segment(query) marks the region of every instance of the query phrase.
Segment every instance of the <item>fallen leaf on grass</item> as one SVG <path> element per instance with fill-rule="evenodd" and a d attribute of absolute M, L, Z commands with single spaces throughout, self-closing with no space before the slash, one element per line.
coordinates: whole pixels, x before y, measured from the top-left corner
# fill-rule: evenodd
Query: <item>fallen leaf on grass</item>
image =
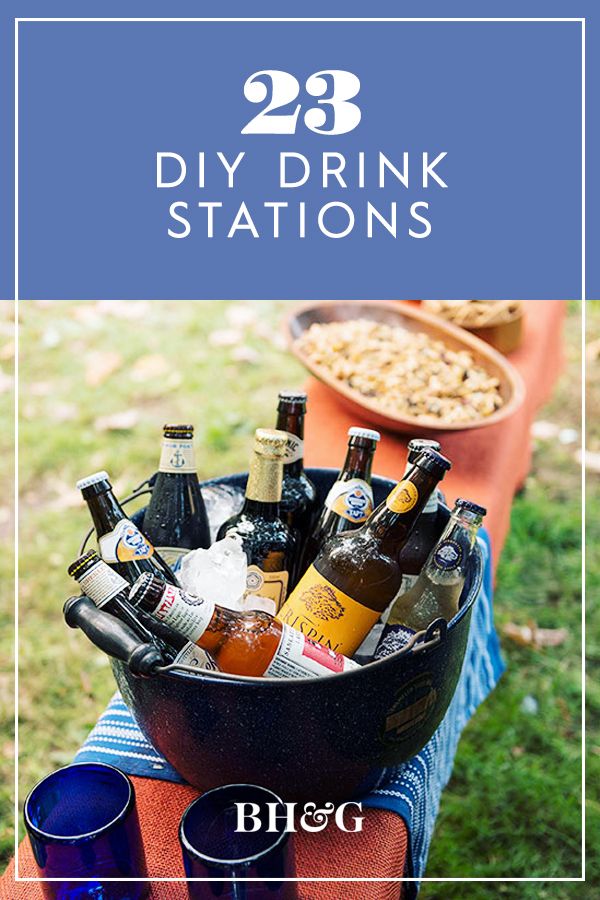
<path fill-rule="evenodd" d="M 6 374 L 0 371 L 0 393 L 6 393 L 12 391 L 14 383 L 14 377 Z"/>
<path fill-rule="evenodd" d="M 135 409 L 130 409 L 97 418 L 94 423 L 95 430 L 100 432 L 109 431 L 128 431 L 134 428 L 140 420 L 140 412 Z"/>
<path fill-rule="evenodd" d="M 130 375 L 131 379 L 136 382 L 141 383 L 154 380 L 166 374 L 169 370 L 169 364 L 165 357 L 159 354 L 143 356 L 137 359 L 131 370 Z"/>
<path fill-rule="evenodd" d="M 503 626 L 503 633 L 510 639 L 521 646 L 528 646 L 537 649 L 545 647 L 553 647 L 561 645 L 568 638 L 569 634 L 567 630 L 563 628 L 557 629 L 546 629 L 538 628 L 534 622 L 522 626 L 509 622 Z"/>
<path fill-rule="evenodd" d="M 240 344 L 232 349 L 231 354 L 232 359 L 238 362 L 245 362 L 253 364 L 258 363 L 262 357 L 257 350 L 246 344 Z"/>
<path fill-rule="evenodd" d="M 87 385 L 94 387 L 98 386 L 105 382 L 110 376 L 120 368 L 123 362 L 122 356 L 115 351 L 94 352 L 87 361 L 85 378 Z"/>
<path fill-rule="evenodd" d="M 595 339 L 597 340 L 592 341 L 586 345 L 586 357 L 589 362 L 594 362 L 600 359 L 600 339 Z"/>
<path fill-rule="evenodd" d="M 243 340 L 243 334 L 241 331 L 233 329 L 218 329 L 208 334 L 208 342 L 213 346 L 219 347 L 234 346 Z"/>
<path fill-rule="evenodd" d="M 244 303 L 239 303 L 228 307 L 225 314 L 228 322 L 235 328 L 245 327 L 253 323 L 257 317 L 256 309 Z"/>
<path fill-rule="evenodd" d="M 7 361 L 13 359 L 15 355 L 15 344 L 14 340 L 10 340 L 3 345 L 0 349 L 0 360 Z"/>
<path fill-rule="evenodd" d="M 593 472 L 600 472 L 600 453 L 588 450 L 584 451 L 582 449 L 578 449 L 575 455 L 576 461 L 581 464 L 582 460 L 586 469 Z"/>

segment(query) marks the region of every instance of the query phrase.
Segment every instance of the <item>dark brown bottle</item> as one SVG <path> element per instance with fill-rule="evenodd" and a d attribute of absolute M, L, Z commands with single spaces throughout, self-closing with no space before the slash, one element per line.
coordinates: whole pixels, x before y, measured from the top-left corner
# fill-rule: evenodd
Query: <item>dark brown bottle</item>
<path fill-rule="evenodd" d="M 295 564 L 297 543 L 294 531 L 281 519 L 279 511 L 282 490 L 283 462 L 287 440 L 285 433 L 270 429 L 257 429 L 254 442 L 254 449 L 249 471 L 244 504 L 241 512 L 224 523 L 217 534 L 218 540 L 228 536 L 237 536 L 240 540 L 248 561 L 247 592 L 273 601 L 273 612 L 277 611 L 285 599 Z"/>
<path fill-rule="evenodd" d="M 308 637 L 337 652 L 351 656 L 401 587 L 402 573 L 399 563 L 399 554 L 429 496 L 451 465 L 440 453 L 425 449 L 405 476 L 392 490 L 386 499 L 358 530 L 337 535 L 329 539 L 278 614 L 280 620 L 296 628 Z"/>
<path fill-rule="evenodd" d="M 436 542 L 440 529 L 436 527 L 440 497 L 438 489 L 432 491 L 406 543 L 400 553 L 400 564 L 403 574 L 401 593 L 408 591 L 415 582 L 425 563 L 432 548 Z M 408 443 L 407 466 L 406 472 L 414 464 L 420 452 L 425 449 L 431 449 L 441 453 L 441 446 L 437 441 L 422 439 L 413 439 Z"/>
<path fill-rule="evenodd" d="M 288 436 L 283 464 L 283 480 L 280 507 L 281 518 L 292 528 L 296 528 L 300 536 L 300 543 L 304 541 L 310 532 L 317 509 L 317 496 L 315 487 L 304 471 L 304 425 L 307 396 L 305 392 L 281 391 L 278 396 L 278 409 L 276 429 L 283 432 Z"/>
<path fill-rule="evenodd" d="M 243 612 L 229 610 L 203 598 L 193 596 L 146 574 L 139 579 L 129 592 L 132 603 L 179 631 L 181 635 L 208 653 L 220 670 L 228 673 L 251 676 L 302 678 L 329 675 L 358 668 L 357 663 L 316 644 L 263 611 Z"/>
<path fill-rule="evenodd" d="M 101 471 L 78 481 L 77 485 L 88 505 L 98 540 L 99 556 L 131 584 L 144 572 L 149 572 L 174 584 L 179 583 L 170 568 L 155 551 L 151 543 L 135 524 L 129 519 L 114 495 L 107 472 Z"/>
<path fill-rule="evenodd" d="M 158 472 L 155 478 L 150 501 L 144 515 L 143 531 L 169 566 L 174 567 L 182 556 L 191 550 L 210 547 L 210 536 L 209 525 L 196 470 L 193 445 L 193 425 L 164 425 L 163 430 L 163 440 Z"/>
<path fill-rule="evenodd" d="M 334 484 L 328 494 L 313 531 L 306 545 L 305 558 L 306 565 L 311 563 L 327 539 L 336 534 L 357 529 L 366 521 L 373 511 L 373 494 L 371 484 L 371 473 L 373 458 L 380 436 L 377 431 L 352 426 L 348 431 L 348 448 L 344 464 Z"/>
<path fill-rule="evenodd" d="M 90 550 L 74 561 L 68 568 L 68 574 L 78 582 L 82 592 L 93 601 L 95 605 L 124 622 L 145 642 L 152 642 L 160 651 L 166 663 L 176 662 L 201 668 L 216 668 L 207 654 L 167 625 L 155 619 L 142 609 L 136 609 L 129 600 L 130 585 L 123 577 L 100 558 L 95 550 Z"/>

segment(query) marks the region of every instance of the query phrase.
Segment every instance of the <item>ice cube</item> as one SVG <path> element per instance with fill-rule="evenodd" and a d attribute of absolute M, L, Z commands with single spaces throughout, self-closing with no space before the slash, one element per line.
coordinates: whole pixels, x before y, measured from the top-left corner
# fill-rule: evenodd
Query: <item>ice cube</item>
<path fill-rule="evenodd" d="M 202 495 L 209 520 L 211 542 L 215 540 L 217 533 L 221 525 L 230 518 L 240 512 L 244 501 L 244 489 L 227 484 L 215 483 L 201 487 Z"/>
<path fill-rule="evenodd" d="M 182 560 L 178 578 L 183 589 L 193 595 L 203 597 L 229 609 L 238 610 L 245 608 L 240 605 L 246 589 L 247 559 L 238 537 L 227 537 L 214 543 L 207 549 L 196 549 L 187 554 Z"/>

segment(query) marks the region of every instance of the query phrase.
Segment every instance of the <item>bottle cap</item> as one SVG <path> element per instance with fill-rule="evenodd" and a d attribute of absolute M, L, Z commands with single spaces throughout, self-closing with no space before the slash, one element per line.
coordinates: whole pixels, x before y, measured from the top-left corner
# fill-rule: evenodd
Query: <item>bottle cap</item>
<path fill-rule="evenodd" d="M 418 467 L 438 476 L 439 480 L 443 477 L 446 471 L 450 470 L 452 466 L 451 462 L 440 453 L 435 450 L 428 448 L 424 448 L 419 453 L 414 463 Z"/>
<path fill-rule="evenodd" d="M 101 493 L 110 490 L 111 486 L 108 474 L 104 471 L 99 471 L 77 481 L 76 486 L 83 494 L 84 498 L 91 495 Z"/>
<path fill-rule="evenodd" d="M 163 426 L 163 432 L 166 433 L 177 433 L 175 434 L 189 433 L 193 434 L 194 430 L 194 426 L 186 424 L 167 424 Z"/>
<path fill-rule="evenodd" d="M 353 427 L 348 428 L 348 437 L 360 437 L 368 439 L 376 442 L 380 441 L 380 433 L 374 430 L 358 427 Z"/>
<path fill-rule="evenodd" d="M 283 390 L 278 393 L 279 400 L 290 403 L 306 403 L 307 399 L 307 393 L 303 391 Z"/>
<path fill-rule="evenodd" d="M 165 587 L 163 583 L 151 573 L 147 572 L 140 575 L 129 591 L 129 600 L 136 606 L 141 605 L 143 609 L 145 605 L 153 605 L 147 602 L 152 594 L 156 593 L 157 583 L 159 588 Z"/>
<path fill-rule="evenodd" d="M 480 505 L 468 500 L 460 498 L 457 498 L 455 502 L 455 506 L 461 509 L 463 509 L 482 517 L 486 515 L 487 509 Z"/>
<path fill-rule="evenodd" d="M 287 443 L 287 434 L 280 430 L 259 428 L 255 431 L 254 446 L 254 451 L 262 456 L 275 459 L 282 459 L 285 455 Z"/>
<path fill-rule="evenodd" d="M 90 563 L 94 563 L 99 560 L 98 553 L 92 549 L 79 557 L 73 562 L 69 566 L 67 570 L 67 575 L 77 578 L 87 569 Z"/>
<path fill-rule="evenodd" d="M 430 449 L 439 452 L 441 451 L 441 446 L 439 442 L 433 440 L 423 439 L 411 439 L 408 444 L 408 453 L 407 457 L 409 463 L 414 463 L 416 460 L 419 453 L 424 449 Z"/>

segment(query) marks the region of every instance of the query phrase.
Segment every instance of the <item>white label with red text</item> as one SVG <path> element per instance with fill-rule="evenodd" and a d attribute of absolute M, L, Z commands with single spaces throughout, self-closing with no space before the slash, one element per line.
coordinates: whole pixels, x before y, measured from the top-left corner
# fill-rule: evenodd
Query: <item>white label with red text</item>
<path fill-rule="evenodd" d="M 173 664 L 179 664 L 206 670 L 216 670 L 218 668 L 209 655 L 195 644 L 191 642 L 185 645 L 173 661 Z"/>
<path fill-rule="evenodd" d="M 267 669 L 264 673 L 264 677 L 287 677 L 292 678 L 321 676 L 346 671 L 360 667 L 357 663 L 308 639 L 298 631 L 290 626 L 282 623 L 282 636 L 276 652 Z"/>
<path fill-rule="evenodd" d="M 85 573 L 78 581 L 82 592 L 94 602 L 96 606 L 101 607 L 123 591 L 128 592 L 130 586 L 126 580 L 99 559 L 96 564 Z"/>
<path fill-rule="evenodd" d="M 153 612 L 156 617 L 170 626 L 192 642 L 197 641 L 206 630 L 212 618 L 215 606 L 214 602 L 193 596 L 169 584 L 165 586 L 163 595 Z"/>

